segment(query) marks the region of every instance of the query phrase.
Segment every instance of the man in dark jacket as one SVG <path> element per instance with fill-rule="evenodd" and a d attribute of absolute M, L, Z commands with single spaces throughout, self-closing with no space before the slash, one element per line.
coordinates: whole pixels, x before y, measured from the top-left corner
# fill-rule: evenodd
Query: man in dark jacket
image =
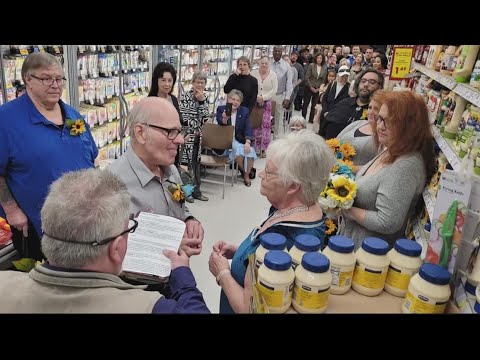
<path fill-rule="evenodd" d="M 345 127 L 354 121 L 367 119 L 367 111 L 371 96 L 376 90 L 383 88 L 384 82 L 384 78 L 382 74 L 373 69 L 368 69 L 361 72 L 358 76 L 358 80 L 355 81 L 354 88 L 356 94 L 355 98 L 348 98 L 344 99 L 332 107 L 321 123 L 321 127 L 319 133 L 325 139 L 335 138 Z"/>

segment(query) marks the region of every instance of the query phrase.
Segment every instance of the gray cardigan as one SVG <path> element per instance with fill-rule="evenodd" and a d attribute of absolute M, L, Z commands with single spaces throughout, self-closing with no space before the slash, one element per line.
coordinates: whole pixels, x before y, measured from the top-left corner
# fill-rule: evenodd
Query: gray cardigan
<path fill-rule="evenodd" d="M 347 126 L 337 137 L 342 141 L 346 141 L 356 149 L 356 155 L 352 159 L 355 165 L 364 165 L 374 158 L 377 155 L 378 151 L 374 143 L 372 135 L 355 137 L 355 132 L 361 127 L 369 123 L 367 120 L 357 120 Z"/>
<path fill-rule="evenodd" d="M 388 242 L 391 247 L 397 239 L 404 238 L 407 221 L 412 214 L 416 204 L 425 186 L 426 176 L 423 159 L 420 153 L 415 153 L 400 157 L 392 164 L 386 166 L 374 173 L 363 176 L 377 157 L 364 166 L 358 171 L 356 179 L 358 186 L 354 206 L 366 210 L 363 226 L 351 219 L 344 217 L 339 230 L 339 234 L 349 237 L 355 242 L 355 249 L 359 248 L 364 237 L 378 237 Z"/>

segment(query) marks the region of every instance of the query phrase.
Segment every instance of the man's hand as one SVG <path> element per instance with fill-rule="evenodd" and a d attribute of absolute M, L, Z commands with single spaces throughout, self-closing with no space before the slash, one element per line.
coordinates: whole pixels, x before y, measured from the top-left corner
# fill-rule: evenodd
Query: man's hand
<path fill-rule="evenodd" d="M 283 100 L 282 104 L 283 108 L 288 109 L 290 105 L 290 100 L 286 99 L 284 100 Z"/>
<path fill-rule="evenodd" d="M 22 210 L 16 204 L 12 206 L 4 206 L 4 210 L 6 214 L 6 219 L 8 223 L 19 231 L 23 232 L 23 236 L 26 237 L 28 236 L 28 219 Z"/>
<path fill-rule="evenodd" d="M 213 251 L 218 253 L 228 259 L 232 259 L 238 247 L 234 245 L 223 241 L 219 241 L 213 245 Z"/>
<path fill-rule="evenodd" d="M 193 255 L 197 255 L 201 253 L 202 245 L 204 234 L 204 230 L 200 222 L 194 219 L 186 221 L 186 229 L 180 246 L 185 252 L 189 257 Z"/>
<path fill-rule="evenodd" d="M 194 89 L 194 94 L 195 98 L 199 101 L 205 101 L 206 99 L 206 98 L 202 90 L 198 89 Z"/>
<path fill-rule="evenodd" d="M 173 270 L 179 267 L 185 266 L 189 267 L 189 258 L 185 252 L 180 248 L 176 254 L 175 251 L 167 249 L 163 249 L 163 255 L 164 255 L 171 261 L 171 265 L 172 269 Z"/>

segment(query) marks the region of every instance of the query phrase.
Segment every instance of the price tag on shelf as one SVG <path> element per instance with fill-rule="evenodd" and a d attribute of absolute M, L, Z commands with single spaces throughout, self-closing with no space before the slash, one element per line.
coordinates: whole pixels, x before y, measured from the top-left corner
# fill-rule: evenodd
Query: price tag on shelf
<path fill-rule="evenodd" d="M 436 126 L 432 126 L 432 131 L 435 139 L 440 148 L 447 158 L 447 159 L 452 167 L 455 171 L 458 171 L 460 166 L 460 160 L 459 158 L 448 142 L 442 137 L 439 130 Z"/>
<path fill-rule="evenodd" d="M 13 86 L 11 82 L 6 82 L 6 89 L 10 89 L 14 87 Z"/>
<path fill-rule="evenodd" d="M 59 54 L 60 52 L 60 50 L 58 46 L 56 45 L 54 45 L 53 48 L 56 54 Z"/>
<path fill-rule="evenodd" d="M 23 48 L 20 49 L 20 54 L 23 55 L 27 55 L 29 54 L 27 49 Z"/>

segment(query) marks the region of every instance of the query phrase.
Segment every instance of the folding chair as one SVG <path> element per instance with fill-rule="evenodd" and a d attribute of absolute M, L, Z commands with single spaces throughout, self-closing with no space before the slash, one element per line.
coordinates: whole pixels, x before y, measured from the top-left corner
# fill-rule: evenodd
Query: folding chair
<path fill-rule="evenodd" d="M 209 123 L 205 123 L 202 128 L 202 147 L 206 149 L 225 149 L 229 150 L 232 149 L 232 145 L 234 130 L 234 126 L 223 126 Z M 201 180 L 210 183 L 223 184 L 222 199 L 224 199 L 225 188 L 226 180 L 227 166 L 229 162 L 229 157 L 224 156 L 208 155 L 202 154 L 200 164 L 201 166 L 218 168 L 224 166 L 223 182 L 220 182 L 212 180 Z M 234 175 L 235 167 L 232 165 L 231 184 L 233 186 Z"/>
<path fill-rule="evenodd" d="M 283 124 L 284 134 L 287 134 L 287 129 L 291 129 L 289 127 L 289 122 L 292 115 L 293 109 L 293 104 L 290 104 L 290 105 L 289 109 L 285 109 L 283 115 Z"/>
<path fill-rule="evenodd" d="M 260 144 L 260 148 L 259 153 L 261 158 L 262 154 L 262 148 L 261 150 L 263 143 L 263 131 L 262 126 L 264 109 L 259 107 L 255 106 L 252 111 L 250 115 L 250 119 L 251 125 L 252 130 L 257 129 L 258 129 L 259 127 L 261 136 L 260 139 L 261 143 Z"/>

